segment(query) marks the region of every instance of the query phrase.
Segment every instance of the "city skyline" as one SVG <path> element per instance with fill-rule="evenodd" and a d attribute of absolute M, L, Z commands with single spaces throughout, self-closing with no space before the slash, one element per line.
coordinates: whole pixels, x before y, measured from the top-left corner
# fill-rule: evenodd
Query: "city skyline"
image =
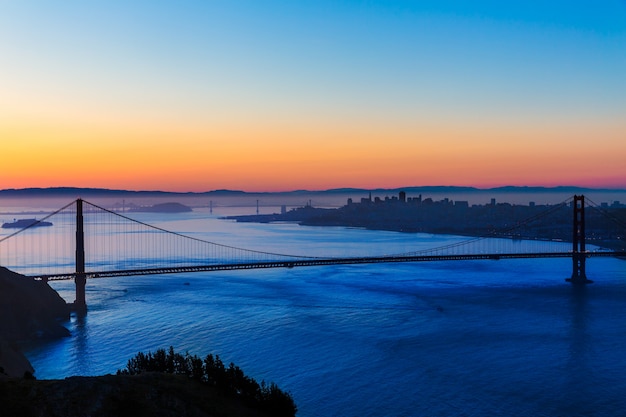
<path fill-rule="evenodd" d="M 319 190 L 337 188 L 396 188 L 415 185 L 495 187 L 502 186 L 573 186 L 625 189 L 626 117 L 626 2 L 617 0 L 594 4 L 591 10 L 584 2 L 479 2 L 339 1 L 270 1 L 94 2 L 33 0 L 0 2 L 0 50 L 0 131 L 3 167 L 0 189 L 61 186 L 199 192 L 217 189 L 257 191 Z"/>

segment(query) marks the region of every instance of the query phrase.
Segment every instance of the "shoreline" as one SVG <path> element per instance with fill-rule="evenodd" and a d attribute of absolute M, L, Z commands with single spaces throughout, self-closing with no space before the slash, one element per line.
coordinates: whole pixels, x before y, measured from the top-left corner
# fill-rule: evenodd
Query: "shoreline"
<path fill-rule="evenodd" d="M 515 205 L 508 203 L 496 203 L 495 199 L 484 205 L 469 205 L 467 201 L 453 201 L 446 198 L 439 201 L 421 197 L 407 198 L 405 193 L 401 192 L 397 197 L 373 198 L 363 198 L 360 203 L 348 200 L 347 204 L 339 208 L 318 208 L 307 205 L 279 213 L 227 216 L 221 218 L 241 222 L 267 223 L 282 222 L 290 222 L 305 226 L 338 226 L 407 233 L 421 233 L 466 236 L 472 238 L 496 238 L 572 242 L 572 208 L 566 204 L 550 205 Z M 619 234 L 614 225 L 596 210 L 587 210 L 586 223 L 594 226 L 593 233 L 588 234 L 586 244 L 618 251 L 626 251 L 626 231 Z M 613 214 L 615 218 L 626 220 L 626 207 L 621 205 L 614 207 L 603 207 Z"/>
<path fill-rule="evenodd" d="M 66 302 L 48 284 L 11 271 L 0 266 L 0 361 L 1 375 L 20 378 L 37 373 L 21 349 L 22 344 L 49 338 L 67 337 L 71 333 L 60 323 L 69 319 L 70 312 Z"/>

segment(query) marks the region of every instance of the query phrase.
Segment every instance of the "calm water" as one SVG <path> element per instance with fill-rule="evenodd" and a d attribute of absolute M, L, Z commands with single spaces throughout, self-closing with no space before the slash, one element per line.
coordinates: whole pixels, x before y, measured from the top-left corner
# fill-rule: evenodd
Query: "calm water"
<path fill-rule="evenodd" d="M 88 281 L 89 314 L 83 319 L 73 318 L 67 325 L 73 336 L 36 346 L 27 351 L 39 379 L 114 373 L 135 353 L 169 346 L 198 355 L 219 354 L 225 362 L 234 362 L 255 379 L 273 381 L 293 394 L 302 416 L 611 416 L 626 412 L 626 261 L 594 258 L 588 261 L 588 275 L 595 283 L 579 290 L 563 281 L 572 272 L 569 259 L 480 261 L 322 267 L 115 278 Z M 393 253 L 455 241 L 460 238 L 334 228 L 305 228 L 290 224 L 265 225 L 228 223 L 205 213 L 173 216 L 166 221 L 153 216 L 152 223 L 177 231 L 194 231 L 214 241 L 280 252 L 314 254 Z M 73 282 L 52 283 L 67 301 L 74 300 Z"/>

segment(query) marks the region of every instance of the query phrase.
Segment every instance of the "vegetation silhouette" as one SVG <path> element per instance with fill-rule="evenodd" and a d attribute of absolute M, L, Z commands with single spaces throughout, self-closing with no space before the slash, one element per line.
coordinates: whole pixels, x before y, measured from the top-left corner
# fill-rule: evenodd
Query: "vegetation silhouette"
<path fill-rule="evenodd" d="M 144 353 L 140 352 L 134 357 L 128 360 L 126 368 L 117 371 L 117 375 L 135 375 L 148 372 L 164 373 L 178 375 L 184 375 L 195 381 L 214 387 L 225 395 L 239 400 L 247 405 L 277 417 L 291 417 L 296 415 L 297 407 L 290 393 L 281 390 L 276 384 L 263 381 L 260 384 L 252 378 L 245 375 L 242 370 L 231 362 L 227 368 L 218 355 L 208 354 L 204 360 L 195 355 L 190 355 L 187 351 L 184 355 L 174 351 L 171 345 L 169 350 L 159 349 L 154 352 Z"/>

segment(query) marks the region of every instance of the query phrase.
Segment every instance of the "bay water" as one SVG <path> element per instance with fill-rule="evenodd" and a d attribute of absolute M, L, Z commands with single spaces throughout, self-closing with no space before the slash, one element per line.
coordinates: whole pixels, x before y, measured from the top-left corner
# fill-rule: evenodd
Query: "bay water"
<path fill-rule="evenodd" d="M 579 288 L 563 281 L 571 275 L 571 259 L 534 259 L 328 266 L 303 268 L 215 272 L 93 279 L 87 282 L 87 317 L 73 317 L 66 324 L 72 336 L 59 340 L 43 341 L 28 347 L 26 353 L 35 368 L 37 379 L 115 373 L 136 353 L 171 347 L 197 355 L 218 354 L 225 363 L 233 362 L 255 379 L 276 382 L 282 389 L 291 392 L 302 416 L 610 416 L 626 414 L 626 261 L 609 258 L 593 258 L 587 261 L 587 275 L 596 283 Z M 140 220 L 168 229 L 224 244 L 279 253 L 328 256 L 376 255 L 403 252 L 457 242 L 464 237 L 412 234 L 333 227 L 303 227 L 293 224 L 234 223 L 204 211 L 173 215 L 145 214 Z M 70 280 L 50 283 L 69 302 L 74 300 L 74 284 Z"/>

